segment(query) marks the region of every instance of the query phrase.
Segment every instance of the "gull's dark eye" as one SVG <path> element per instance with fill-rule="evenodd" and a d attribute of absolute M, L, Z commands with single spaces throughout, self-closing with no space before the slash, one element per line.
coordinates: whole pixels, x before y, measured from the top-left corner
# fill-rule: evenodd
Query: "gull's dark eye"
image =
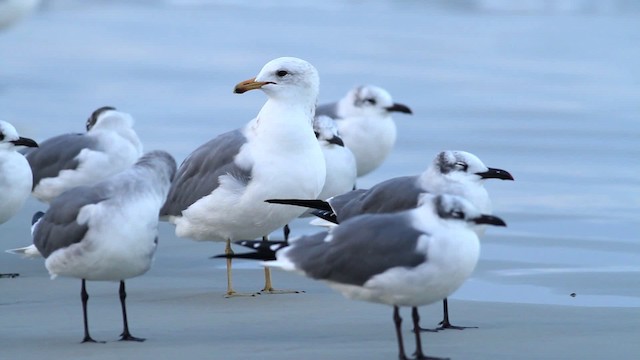
<path fill-rule="evenodd" d="M 468 168 L 468 164 L 467 164 L 463 162 L 456 162 L 455 165 L 457 167 L 461 169 L 461 170 L 466 172 Z"/>
<path fill-rule="evenodd" d="M 376 100 L 373 98 L 368 98 L 364 100 L 366 102 L 372 105 L 376 105 Z"/>
<path fill-rule="evenodd" d="M 450 213 L 452 218 L 460 219 L 464 219 L 465 215 L 462 211 L 456 210 L 455 210 Z"/>
<path fill-rule="evenodd" d="M 314 131 L 316 139 L 317 138 L 319 138 L 320 134 L 319 132 L 315 131 Z"/>
<path fill-rule="evenodd" d="M 289 74 L 288 73 L 286 70 L 280 70 L 276 72 L 276 75 L 279 77 L 283 77 Z"/>

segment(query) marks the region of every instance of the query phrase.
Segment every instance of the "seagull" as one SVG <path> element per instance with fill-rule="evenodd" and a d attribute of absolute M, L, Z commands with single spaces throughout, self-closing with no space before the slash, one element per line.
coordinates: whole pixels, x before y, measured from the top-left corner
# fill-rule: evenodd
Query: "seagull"
<path fill-rule="evenodd" d="M 498 217 L 482 213 L 468 201 L 456 195 L 440 194 L 422 194 L 416 208 L 395 213 L 365 214 L 351 218 L 328 231 L 293 239 L 289 245 L 282 244 L 280 248 L 274 248 L 276 260 L 266 261 L 265 265 L 299 273 L 316 280 L 321 280 L 350 299 L 386 304 L 392 306 L 400 359 L 407 359 L 403 345 L 399 307 L 404 306 L 412 307 L 413 326 L 416 339 L 416 359 L 434 359 L 423 354 L 420 333 L 418 307 L 441 300 L 455 291 L 470 276 L 478 261 L 480 248 L 479 239 L 472 227 L 482 224 L 500 226 L 506 226 L 505 222 Z"/>
<path fill-rule="evenodd" d="M 355 158 L 352 152 L 345 145 L 333 120 L 327 116 L 320 115 L 315 117 L 313 125 L 314 131 L 319 142 L 324 156 L 327 172 L 324 185 L 317 199 L 326 199 L 343 194 L 353 189 L 357 175 L 357 171 Z"/>
<path fill-rule="evenodd" d="M 320 144 L 324 157 L 326 168 L 326 176 L 324 186 L 317 199 L 325 199 L 348 192 L 353 189 L 356 179 L 356 166 L 355 159 L 352 152 L 344 146 L 344 142 L 339 136 L 337 127 L 334 120 L 327 116 L 321 115 L 315 117 L 313 123 L 313 128 L 317 139 Z M 288 241 L 290 230 L 288 225 L 284 226 L 284 242 Z M 300 217 L 305 217 L 312 216 L 311 211 L 307 211 Z"/>
<path fill-rule="evenodd" d="M 378 184 L 367 190 L 359 189 L 326 200 L 280 199 L 270 199 L 266 202 L 303 206 L 318 209 L 312 213 L 323 219 L 336 224 L 341 223 L 348 219 L 362 214 L 389 213 L 411 209 L 417 206 L 420 194 L 427 192 L 434 194 L 452 194 L 460 196 L 468 200 L 483 213 L 491 214 L 492 210 L 491 202 L 483 180 L 490 179 L 515 180 L 509 172 L 501 169 L 488 167 L 475 155 L 465 151 L 455 151 L 449 150 L 440 152 L 429 166 L 422 174 L 415 176 L 396 177 Z M 462 329 L 466 327 L 452 325 L 449 320 L 448 311 L 448 301 L 443 299 L 443 320 L 439 329 Z M 484 231 L 483 225 L 474 228 L 478 236 L 482 235 Z"/>
<path fill-rule="evenodd" d="M 158 241 L 158 211 L 164 202 L 176 169 L 176 163 L 172 156 L 163 151 L 154 151 L 144 155 L 131 167 L 92 186 L 79 186 L 65 192 L 53 200 L 44 216 L 38 213 L 34 216 L 33 241 L 40 254 L 46 258 L 45 265 L 52 278 L 64 276 L 82 279 L 81 294 L 84 323 L 84 342 L 96 342 L 89 334 L 87 315 L 87 304 L 89 296 L 86 290 L 86 281 L 120 281 L 119 293 L 122 309 L 124 327 L 120 341 L 145 341 L 130 334 L 128 326 L 125 301 L 126 295 L 125 280 L 143 274 L 149 270 Z"/>
<path fill-rule="evenodd" d="M 271 232 L 283 226 L 303 213 L 303 209 L 292 207 L 286 208 L 265 203 L 266 199 L 284 197 L 317 198 L 325 182 L 326 166 L 320 146 L 314 135 L 312 125 L 319 88 L 319 78 L 317 70 L 308 62 L 294 57 L 281 57 L 268 62 L 256 77 L 237 84 L 234 93 L 242 93 L 260 88 L 269 98 L 256 117 L 242 128 L 222 134 L 198 148 L 187 157 L 181 165 L 172 186 L 167 200 L 160 212 L 161 217 L 176 225 L 176 236 L 189 238 L 199 241 L 226 241 L 226 253 L 231 254 L 231 240 L 265 238 Z M 239 295 L 232 287 L 231 264 L 230 257 L 227 261 L 227 297 Z M 271 284 L 269 269 L 265 268 L 265 293 L 276 293 Z"/>
<path fill-rule="evenodd" d="M 0 30 L 6 28 L 7 28 L 26 16 L 40 3 L 40 0 L 0 0 Z"/>
<path fill-rule="evenodd" d="M 142 154 L 142 145 L 133 127 L 133 119 L 128 113 L 120 112 L 109 106 L 104 106 L 94 111 L 86 122 L 86 134 L 72 133 L 56 136 L 41 143 L 39 148 L 26 152 L 26 157 L 32 169 L 33 175 L 33 186 L 32 195 L 42 202 L 48 203 L 63 192 L 74 187 L 85 185 L 92 185 L 133 165 Z"/>
<path fill-rule="evenodd" d="M 391 112 L 398 112 L 412 114 L 412 110 L 408 106 L 398 103 L 394 103 L 392 97 L 386 90 L 376 86 L 367 85 L 354 87 L 338 102 L 320 105 L 317 107 L 316 114 L 329 116 L 335 120 L 344 143 L 354 154 L 357 164 L 357 176 L 362 177 L 379 167 L 391 151 L 396 141 L 396 126 L 391 116 Z"/>
<path fill-rule="evenodd" d="M 5 121 L 0 121 L 0 190 L 0 224 L 5 223 L 18 212 L 28 197 L 31 191 L 32 176 L 30 167 L 25 157 L 16 151 L 16 147 L 22 146 L 31 147 L 37 147 L 38 145 L 34 140 L 20 136 L 13 125 Z M 15 277 L 19 275 L 15 273 L 8 274 L 0 274 L 0 277 Z"/>
<path fill-rule="evenodd" d="M 0 224 L 9 220 L 22 206 L 31 192 L 32 180 L 31 170 L 27 161 L 24 156 L 16 151 L 16 147 L 23 146 L 33 148 L 39 146 L 34 140 L 20 136 L 13 125 L 5 121 L 0 121 L 0 187 L 2 190 L 0 193 Z"/>

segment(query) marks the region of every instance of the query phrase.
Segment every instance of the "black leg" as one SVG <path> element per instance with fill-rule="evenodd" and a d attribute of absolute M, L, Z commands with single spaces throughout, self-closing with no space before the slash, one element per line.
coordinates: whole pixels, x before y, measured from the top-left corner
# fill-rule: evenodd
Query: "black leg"
<path fill-rule="evenodd" d="M 419 324 L 420 319 L 417 307 L 412 307 L 413 330 L 415 334 L 416 342 L 415 360 L 448 360 L 445 358 L 441 358 L 431 357 L 424 355 L 422 348 L 421 337 L 420 333 L 422 329 Z"/>
<path fill-rule="evenodd" d="M 448 305 L 448 301 L 446 297 L 443 301 L 443 319 L 439 324 L 440 326 L 435 330 L 453 329 L 458 330 L 462 330 L 468 328 L 476 328 L 478 327 L 456 326 L 451 324 L 449 320 Z"/>
<path fill-rule="evenodd" d="M 127 317 L 125 301 L 126 297 L 125 283 L 124 280 L 120 280 L 119 295 L 122 308 L 123 322 L 124 326 L 120 341 L 136 341 L 141 342 L 146 340 L 143 338 L 138 338 L 131 335 L 129 331 Z"/>
<path fill-rule="evenodd" d="M 290 233 L 290 228 L 287 223 L 283 228 L 284 238 L 284 243 L 287 244 L 288 244 L 288 241 Z"/>
<path fill-rule="evenodd" d="M 99 342 L 90 337 L 88 323 L 87 309 L 87 305 L 89 296 L 86 290 L 86 280 L 82 279 L 81 293 L 81 297 L 83 309 L 84 331 L 84 338 L 82 343 L 88 342 L 95 343 Z"/>
<path fill-rule="evenodd" d="M 398 356 L 399 360 L 408 360 L 405 353 L 403 341 L 402 336 L 401 323 L 402 325 L 402 319 L 399 314 L 399 307 L 394 305 L 393 319 L 395 326 L 399 350 L 399 354 Z"/>

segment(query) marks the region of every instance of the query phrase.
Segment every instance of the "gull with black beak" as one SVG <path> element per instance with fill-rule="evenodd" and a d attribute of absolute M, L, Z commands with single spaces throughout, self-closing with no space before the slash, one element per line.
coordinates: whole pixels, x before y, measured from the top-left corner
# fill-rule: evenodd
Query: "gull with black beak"
<path fill-rule="evenodd" d="M 416 343 L 415 359 L 438 359 L 424 355 L 421 340 L 418 307 L 441 300 L 454 292 L 472 273 L 478 261 L 480 250 L 479 238 L 472 228 L 481 225 L 506 226 L 505 222 L 498 217 L 483 213 L 462 197 L 444 194 L 440 195 L 422 194 L 414 209 L 394 213 L 361 215 L 349 219 L 328 231 L 295 239 L 275 251 L 275 260 L 265 262 L 266 265 L 300 273 L 312 279 L 324 281 L 331 287 L 351 299 L 393 305 L 393 315 L 399 351 L 399 359 L 407 360 L 403 342 L 399 307 L 411 307 Z M 273 258 L 273 254 L 263 253 L 267 259 Z"/>
<path fill-rule="evenodd" d="M 408 106 L 394 102 L 388 91 L 376 86 L 366 85 L 354 87 L 342 99 L 337 102 L 319 105 L 316 111 L 317 115 L 327 115 L 335 120 L 340 134 L 345 144 L 354 154 L 357 164 L 357 176 L 360 177 L 365 175 L 379 167 L 392 150 L 396 140 L 396 126 L 391 114 L 397 112 L 408 114 L 413 114 Z"/>
<path fill-rule="evenodd" d="M 268 62 L 255 78 L 239 83 L 235 88 L 234 93 L 242 93 L 260 88 L 269 98 L 256 117 L 243 127 L 220 135 L 196 149 L 182 163 L 160 215 L 176 226 L 176 235 L 200 241 L 226 241 L 226 254 L 232 254 L 231 241 L 241 239 L 253 239 L 266 236 L 303 213 L 305 209 L 268 204 L 264 201 L 271 198 L 317 198 L 325 183 L 326 167 L 322 152 L 313 130 L 312 125 L 319 88 L 319 78 L 317 70 L 308 62 L 294 57 L 283 57 Z M 230 257 L 227 261 L 227 296 L 238 295 L 232 286 L 231 261 Z M 265 267 L 265 285 L 263 292 L 274 293 L 269 272 Z"/>
<path fill-rule="evenodd" d="M 420 194 L 427 192 L 434 194 L 451 194 L 460 196 L 468 200 L 482 212 L 488 214 L 492 213 L 492 207 L 489 195 L 484 185 L 484 180 L 491 179 L 513 180 L 512 175 L 505 170 L 487 167 L 477 156 L 465 151 L 443 151 L 438 154 L 428 168 L 420 175 L 393 178 L 378 184 L 367 190 L 359 189 L 325 200 L 281 199 L 271 199 L 267 202 L 302 206 L 317 209 L 313 214 L 332 223 L 339 224 L 350 218 L 363 214 L 382 213 L 389 213 L 416 208 Z M 460 329 L 465 328 L 450 324 L 448 313 L 448 301 L 444 299 L 443 304 L 444 316 L 439 329 L 449 328 Z M 478 226 L 474 228 L 479 237 L 484 233 L 484 227 Z"/>
<path fill-rule="evenodd" d="M 17 147 L 24 146 L 32 148 L 39 146 L 34 140 L 20 136 L 13 125 L 5 121 L 0 121 L 0 190 L 0 224 L 9 220 L 22 206 L 28 197 L 31 191 L 32 181 L 32 175 L 30 167 L 24 156 L 16 151 Z"/>

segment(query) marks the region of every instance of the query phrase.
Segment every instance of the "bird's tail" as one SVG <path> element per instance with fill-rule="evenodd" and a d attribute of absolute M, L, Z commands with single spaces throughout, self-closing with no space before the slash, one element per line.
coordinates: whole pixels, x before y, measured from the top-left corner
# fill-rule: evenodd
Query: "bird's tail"
<path fill-rule="evenodd" d="M 288 243 L 283 241 L 257 240 L 243 240 L 241 241 L 236 241 L 233 243 L 256 250 L 254 252 L 235 254 L 221 254 L 213 256 L 212 258 L 235 258 L 257 260 L 267 261 L 276 260 L 276 252 L 284 247 L 288 246 Z"/>
<path fill-rule="evenodd" d="M 5 250 L 5 252 L 17 255 L 19 255 L 25 258 L 35 258 L 42 257 L 41 253 L 40 253 L 33 243 L 32 245 L 25 247 L 13 249 Z"/>

